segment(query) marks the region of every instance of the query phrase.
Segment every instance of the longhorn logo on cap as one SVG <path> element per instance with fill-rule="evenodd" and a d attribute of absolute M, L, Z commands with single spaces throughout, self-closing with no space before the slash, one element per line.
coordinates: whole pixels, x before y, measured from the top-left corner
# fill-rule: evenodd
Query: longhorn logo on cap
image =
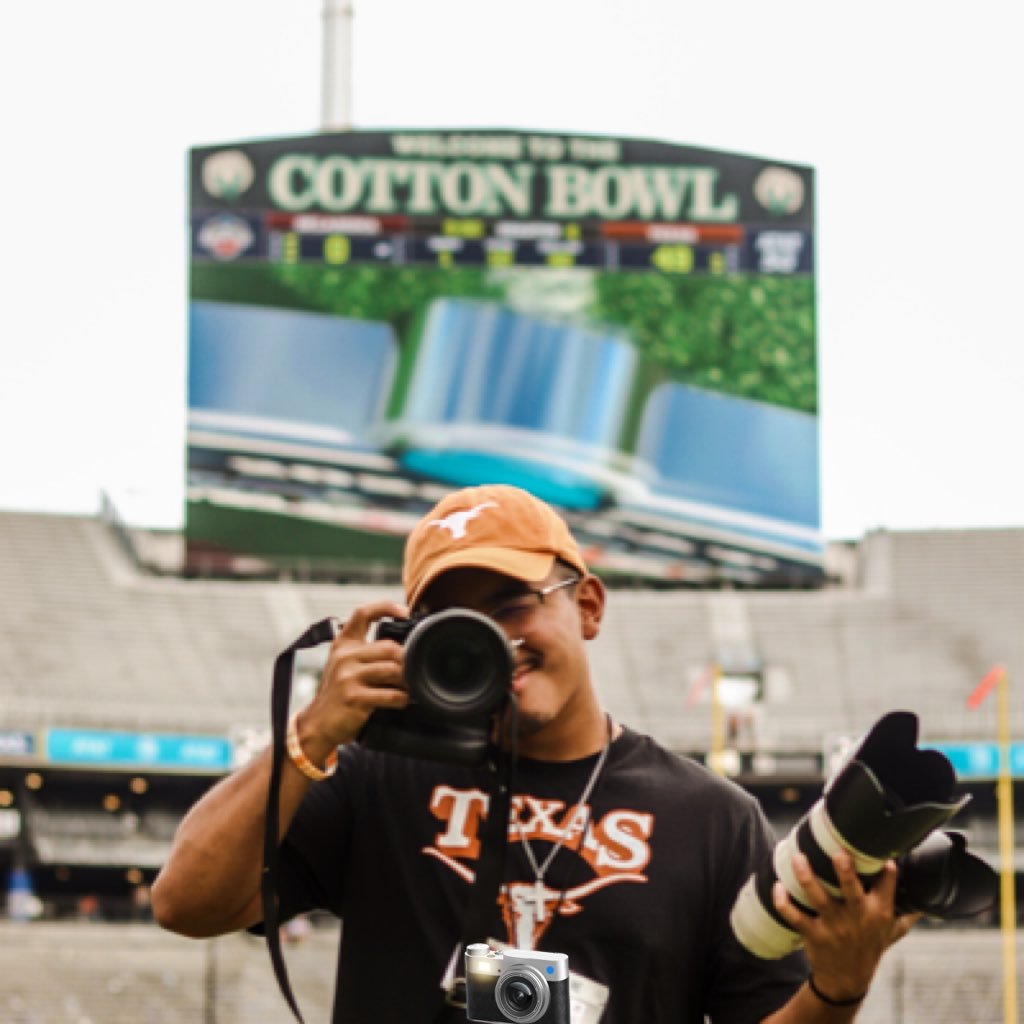
<path fill-rule="evenodd" d="M 466 536 L 468 523 L 479 516 L 485 508 L 498 507 L 496 502 L 488 501 L 467 510 L 462 510 L 454 512 L 443 518 L 429 521 L 427 525 L 445 529 L 449 531 L 453 539 L 460 539 Z"/>

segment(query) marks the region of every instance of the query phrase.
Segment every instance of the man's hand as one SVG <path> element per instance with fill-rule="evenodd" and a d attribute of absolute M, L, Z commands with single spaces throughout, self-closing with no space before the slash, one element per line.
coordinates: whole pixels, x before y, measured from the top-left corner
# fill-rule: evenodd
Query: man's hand
<path fill-rule="evenodd" d="M 403 648 L 393 640 L 368 641 L 369 630 L 377 620 L 387 617 L 401 618 L 407 614 L 405 608 L 391 602 L 382 601 L 362 606 L 353 612 L 335 638 L 316 694 L 310 703 L 299 715 L 297 725 L 300 743 L 305 754 L 316 763 L 322 763 L 334 749 L 355 739 L 371 713 L 378 708 L 398 709 L 407 706 L 408 696 L 402 674 Z"/>
<path fill-rule="evenodd" d="M 154 912 L 161 926 L 192 937 L 208 937 L 250 926 L 262 918 L 260 884 L 263 867 L 264 816 L 272 765 L 271 748 L 266 748 L 260 756 L 222 780 L 201 798 L 180 825 L 169 856 L 152 889 Z M 358 608 L 335 637 L 317 694 L 299 716 L 298 728 L 301 750 L 316 764 L 324 764 L 336 747 L 355 738 L 373 709 L 403 707 L 409 702 L 402 678 L 403 648 L 391 640 L 368 642 L 367 637 L 373 623 L 382 617 L 405 617 L 405 609 L 393 603 L 381 601 Z M 283 835 L 312 782 L 294 767 L 282 775 L 278 822 Z"/>
<path fill-rule="evenodd" d="M 850 854 L 842 853 L 832 858 L 843 898 L 834 898 L 815 876 L 805 856 L 798 854 L 793 859 L 794 872 L 816 917 L 804 913 L 792 902 L 781 883 L 776 883 L 773 894 L 775 907 L 788 925 L 801 934 L 817 988 L 834 1000 L 853 999 L 866 993 L 882 956 L 889 947 L 908 933 L 921 914 L 896 914 L 894 901 L 899 869 L 893 861 L 888 861 L 872 888 L 866 892 L 857 875 Z"/>

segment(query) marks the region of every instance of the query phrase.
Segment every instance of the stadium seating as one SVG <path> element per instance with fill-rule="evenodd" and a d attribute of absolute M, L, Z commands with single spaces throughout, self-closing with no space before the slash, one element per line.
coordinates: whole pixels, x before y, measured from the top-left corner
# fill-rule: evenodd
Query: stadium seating
<path fill-rule="evenodd" d="M 5 611 L 0 622 L 0 727 L 23 728 L 63 725 L 221 733 L 240 725 L 266 725 L 272 657 L 308 624 L 331 613 L 342 618 L 363 600 L 398 596 L 395 587 L 346 587 L 288 582 L 225 582 L 158 577 L 141 572 L 108 526 L 95 519 L 2 512 L 0 516 L 0 565 Z M 756 744 L 772 751 L 820 751 L 825 736 L 858 736 L 884 711 L 899 705 L 919 712 L 925 737 L 940 742 L 993 736 L 992 707 L 965 714 L 964 698 L 993 663 L 1004 662 L 1013 678 L 1024 674 L 1024 632 L 1018 627 L 1024 602 L 1024 529 L 870 534 L 856 552 L 857 575 L 820 591 L 732 591 L 727 596 L 746 633 L 747 655 L 763 678 L 764 696 L 756 708 Z M 709 701 L 692 699 L 704 673 L 724 656 L 715 627 L 723 597 L 720 592 L 614 590 L 593 660 L 601 694 L 614 713 L 683 753 L 707 750 L 710 740 Z M 1013 732 L 1024 735 L 1024 707 L 1018 699 L 1013 706 Z M 318 654 L 302 662 L 315 673 Z"/>
<path fill-rule="evenodd" d="M 992 664 L 1003 663 L 1013 683 L 1011 734 L 1024 737 L 1020 679 L 1024 676 L 1024 529 L 872 533 L 857 544 L 836 546 L 829 561 L 843 571 L 822 591 L 611 591 L 606 619 L 591 658 L 602 698 L 615 715 L 681 753 L 704 754 L 712 744 L 711 667 L 759 678 L 762 699 L 742 712 L 737 745 L 755 753 L 820 755 L 861 734 L 884 712 L 899 706 L 918 712 L 926 741 L 955 742 L 995 739 L 995 700 L 970 713 L 964 700 Z M 145 571 L 120 535 L 99 519 L 0 512 L 0 729 L 34 731 L 58 726 L 223 736 L 267 728 L 272 658 L 307 626 L 328 614 L 342 618 L 365 600 L 398 597 L 397 587 L 183 579 Z M 0 924 L 0 961 L 9 980 L 0 992 L 0 1020 L 118 1024 L 196 1022 L 215 998 L 218 1024 L 291 1021 L 273 981 L 262 943 L 242 935 L 200 944 L 162 933 L 153 926 L 50 921 Z M 996 1024 L 999 1020 L 999 934 L 978 929 L 948 932 L 919 928 L 889 955 L 859 1020 L 864 1024 Z M 178 820 L 166 807 L 154 806 L 130 822 L 91 810 L 42 804 L 29 812 L 35 842 L 50 863 L 158 865 Z M 310 1019 L 327 1019 L 337 931 L 319 931 L 287 951 L 293 982 Z M 973 848 L 992 856 L 997 838 L 991 809 L 967 819 Z M 317 675 L 323 650 L 299 658 L 299 677 Z M 794 823 L 784 810 L 773 819 L 780 833 Z M 1024 825 L 1018 824 L 1017 849 L 1024 849 Z"/>

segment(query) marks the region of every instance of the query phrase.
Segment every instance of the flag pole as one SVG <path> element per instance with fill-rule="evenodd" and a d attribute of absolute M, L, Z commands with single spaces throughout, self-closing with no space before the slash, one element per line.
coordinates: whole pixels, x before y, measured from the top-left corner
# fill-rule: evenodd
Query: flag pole
<path fill-rule="evenodd" d="M 1009 686 L 1007 671 L 1003 667 L 997 683 L 997 709 L 1000 756 L 1000 765 L 997 786 L 997 796 L 1001 874 L 1001 919 L 1004 991 L 1004 1024 L 1018 1024 L 1015 938 L 1016 934 L 1015 920 L 1016 914 L 1014 879 L 1014 823 L 1010 731 Z"/>

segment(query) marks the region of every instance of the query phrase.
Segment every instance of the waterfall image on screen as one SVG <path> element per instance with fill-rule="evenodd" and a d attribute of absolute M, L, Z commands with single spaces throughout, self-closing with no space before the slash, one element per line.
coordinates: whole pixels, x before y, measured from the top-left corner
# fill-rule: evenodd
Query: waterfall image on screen
<path fill-rule="evenodd" d="M 819 545 L 818 433 L 815 416 L 784 408 L 671 382 L 660 385 L 651 394 L 644 409 L 637 454 L 652 470 L 648 477 L 650 506 L 718 523 L 754 536 L 784 538 L 798 545 L 805 534 L 807 549 L 816 550 Z"/>
<path fill-rule="evenodd" d="M 311 313 L 195 300 L 190 306 L 189 400 L 191 428 L 213 428 L 266 437 L 286 437 L 310 443 L 343 445 L 366 444 L 386 402 L 396 362 L 396 345 L 390 325 Z"/>
<path fill-rule="evenodd" d="M 532 317 L 497 304 L 444 299 L 432 303 L 422 331 L 411 388 L 400 421 L 409 446 L 402 459 L 406 467 L 459 485 L 498 480 L 527 487 L 551 501 L 570 507 L 594 507 L 603 494 L 601 471 L 617 449 L 637 355 L 621 330 L 605 332 L 572 324 Z"/>

